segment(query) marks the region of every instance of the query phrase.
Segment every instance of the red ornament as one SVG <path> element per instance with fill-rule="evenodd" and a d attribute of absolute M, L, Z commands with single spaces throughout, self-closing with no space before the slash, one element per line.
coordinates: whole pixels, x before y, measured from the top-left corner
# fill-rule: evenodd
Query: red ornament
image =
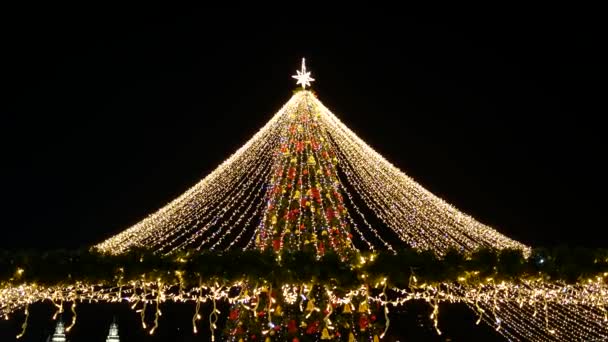
<path fill-rule="evenodd" d="M 298 330 L 298 326 L 297 328 L 296 322 L 295 320 L 291 320 L 288 322 L 288 326 L 287 329 L 290 334 L 295 334 Z"/>
<path fill-rule="evenodd" d="M 292 340 L 292 342 L 300 342 L 300 340 L 296 337 L 295 336 Z"/>
<path fill-rule="evenodd" d="M 306 332 L 308 334 L 314 334 L 318 332 L 320 323 L 318 322 L 320 321 L 316 321 L 308 325 Z"/>
<path fill-rule="evenodd" d="M 335 213 L 331 207 L 328 207 L 326 210 L 326 216 L 327 220 L 331 220 L 335 217 Z"/>
<path fill-rule="evenodd" d="M 368 318 L 364 315 L 363 315 L 359 318 L 359 322 L 358 322 L 360 330 L 362 331 L 366 330 L 369 324 L 369 322 Z"/>
<path fill-rule="evenodd" d="M 280 240 L 273 240 L 273 249 L 276 251 L 280 250 L 281 243 Z"/>
<path fill-rule="evenodd" d="M 235 310 L 237 309 L 230 311 L 229 318 L 230 320 L 234 320 L 238 319 L 239 315 L 239 310 Z"/>
<path fill-rule="evenodd" d="M 258 311 L 258 317 L 262 317 L 265 316 L 265 312 L 264 311 L 260 311 L 259 313 Z"/>
<path fill-rule="evenodd" d="M 290 220 L 293 219 L 297 218 L 299 211 L 299 210 L 300 209 L 296 208 L 287 213 L 286 218 Z"/>
<path fill-rule="evenodd" d="M 375 321 L 376 320 L 376 316 L 375 315 L 371 315 L 370 317 L 371 321 Z"/>

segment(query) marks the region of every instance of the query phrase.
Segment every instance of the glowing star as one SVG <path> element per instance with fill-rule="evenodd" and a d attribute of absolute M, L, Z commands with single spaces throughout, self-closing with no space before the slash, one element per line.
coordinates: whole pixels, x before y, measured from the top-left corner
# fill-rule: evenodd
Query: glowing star
<path fill-rule="evenodd" d="M 309 76 L 311 73 L 306 71 L 305 60 L 305 58 L 302 58 L 302 66 L 301 71 L 297 69 L 297 75 L 295 75 L 291 76 L 295 79 L 297 79 L 297 83 L 295 84 L 301 84 L 303 89 L 307 88 L 306 87 L 306 86 L 310 86 L 310 82 L 316 80 Z"/>

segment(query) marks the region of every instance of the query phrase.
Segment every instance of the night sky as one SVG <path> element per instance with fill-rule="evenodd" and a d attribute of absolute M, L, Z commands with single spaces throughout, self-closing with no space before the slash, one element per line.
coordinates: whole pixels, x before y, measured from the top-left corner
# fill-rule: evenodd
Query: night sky
<path fill-rule="evenodd" d="M 608 234 L 605 219 L 605 131 L 604 122 L 608 69 L 605 48 L 606 21 L 599 9 L 549 7 L 396 9 L 352 8 L 346 13 L 306 4 L 274 13 L 254 7 L 249 9 L 167 8 L 150 4 L 132 8 L 73 7 L 54 4 L 50 7 L 6 9 L 0 13 L 1 58 L 0 145 L 2 149 L 1 248 L 70 248 L 92 245 L 128 227 L 194 185 L 252 136 L 289 98 L 296 84 L 291 77 L 305 56 L 319 99 L 377 151 L 432 192 L 503 233 L 531 245 L 563 244 L 605 247 Z"/>

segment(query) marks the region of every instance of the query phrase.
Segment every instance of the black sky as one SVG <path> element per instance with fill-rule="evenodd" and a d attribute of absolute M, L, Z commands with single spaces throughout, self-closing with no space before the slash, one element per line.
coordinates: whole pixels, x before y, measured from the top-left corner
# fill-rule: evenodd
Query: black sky
<path fill-rule="evenodd" d="M 2 51 L 0 116 L 2 159 L 1 247 L 73 247 L 91 245 L 135 223 L 196 183 L 257 131 L 291 95 L 293 74 L 304 55 L 317 82 L 312 86 L 322 101 L 373 147 L 421 184 L 467 213 L 513 237 L 533 245 L 569 244 L 605 247 L 605 158 L 603 117 L 608 71 L 605 44 L 606 22 L 598 8 L 518 8 L 350 9 L 348 14 L 309 4 L 276 13 L 255 8 L 240 10 L 209 8 L 167 8 L 150 4 L 131 8 L 54 6 L 45 8 L 24 8 L 1 11 Z"/>

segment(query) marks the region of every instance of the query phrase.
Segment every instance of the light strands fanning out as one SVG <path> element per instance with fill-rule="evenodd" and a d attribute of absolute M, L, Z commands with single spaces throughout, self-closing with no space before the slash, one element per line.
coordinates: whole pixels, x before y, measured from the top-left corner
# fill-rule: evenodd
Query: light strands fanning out
<path fill-rule="evenodd" d="M 468 216 L 428 191 L 388 161 L 356 135 L 307 88 L 314 81 L 302 58 L 302 66 L 293 77 L 301 87 L 255 135 L 207 176 L 173 201 L 133 226 L 95 246 L 104 253 L 121 254 L 134 247 L 144 247 L 163 255 L 188 250 L 206 250 L 221 251 L 237 248 L 278 252 L 311 251 L 321 258 L 327 251 L 335 251 L 344 261 L 356 254 L 357 250 L 394 250 L 407 246 L 441 255 L 453 248 L 464 253 L 485 247 L 518 249 L 529 255 L 529 248 Z M 412 272 L 408 289 L 388 289 L 385 278 L 375 284 L 341 295 L 327 286 L 313 296 L 313 290 L 322 286 L 309 284 L 281 284 L 283 309 L 276 303 L 270 287 L 239 283 L 221 285 L 201 278 L 198 286 L 189 289 L 169 284 L 140 280 L 125 284 L 119 280 L 116 287 L 80 283 L 70 287 L 45 287 L 29 284 L 0 286 L 0 315 L 5 316 L 24 308 L 26 315 L 21 336 L 26 332 L 29 304 L 50 299 L 62 313 L 64 298 L 72 301 L 73 322 L 67 330 L 76 322 L 76 301 L 127 302 L 140 314 L 142 327 L 146 329 L 145 316 L 148 305 L 155 308 L 154 324 L 148 332 L 152 335 L 159 326 L 160 305 L 166 301 L 194 303 L 195 311 L 191 321 L 193 332 L 197 334 L 204 303 L 213 306 L 209 319 L 209 329 L 214 337 L 219 313 L 217 306 L 221 300 L 227 302 L 235 309 L 230 313 L 236 321 L 241 315 L 252 315 L 256 322 L 261 311 L 265 315 L 268 328 L 262 331 L 268 341 L 283 312 L 300 312 L 307 318 L 323 312 L 318 328 L 313 321 L 302 322 L 308 331 L 318 329 L 322 339 L 329 338 L 336 327 L 334 318 L 341 306 L 348 315 L 354 312 L 362 317 L 361 326 L 367 326 L 368 304 L 383 305 L 386 326 L 377 334 L 384 338 L 389 326 L 389 306 L 401 306 L 412 300 L 424 300 L 433 306 L 430 318 L 437 333 L 441 333 L 439 315 L 441 303 L 464 303 L 473 310 L 478 320 L 490 325 L 509 340 L 545 341 L 550 340 L 584 341 L 608 339 L 608 288 L 604 280 L 597 279 L 573 285 L 543 280 L 531 281 L 495 282 L 491 279 L 481 285 L 469 286 L 464 278 L 452 283 L 418 284 Z M 359 332 L 355 329 L 347 334 L 352 341 Z M 378 336 L 369 337 L 376 342 Z"/>
<path fill-rule="evenodd" d="M 285 246 L 294 249 L 302 248 L 306 245 L 314 246 L 321 255 L 328 248 L 339 252 L 352 247 L 367 249 L 394 249 L 389 242 L 394 235 L 405 245 L 420 249 L 429 249 L 440 255 L 451 248 L 466 252 L 482 247 L 513 248 L 529 251 L 528 247 L 503 235 L 463 213 L 429 192 L 390 163 L 353 133 L 309 91 L 298 91 L 253 138 L 203 180 L 166 206 L 134 226 L 96 246 L 106 253 L 121 253 L 134 246 L 145 246 L 166 254 L 179 249 L 198 248 L 227 249 L 237 245 L 235 240 L 255 239 L 257 248 L 279 250 Z M 363 207 L 389 230 L 373 226 L 360 209 Z M 362 243 L 355 246 L 351 243 L 353 235 Z"/>

